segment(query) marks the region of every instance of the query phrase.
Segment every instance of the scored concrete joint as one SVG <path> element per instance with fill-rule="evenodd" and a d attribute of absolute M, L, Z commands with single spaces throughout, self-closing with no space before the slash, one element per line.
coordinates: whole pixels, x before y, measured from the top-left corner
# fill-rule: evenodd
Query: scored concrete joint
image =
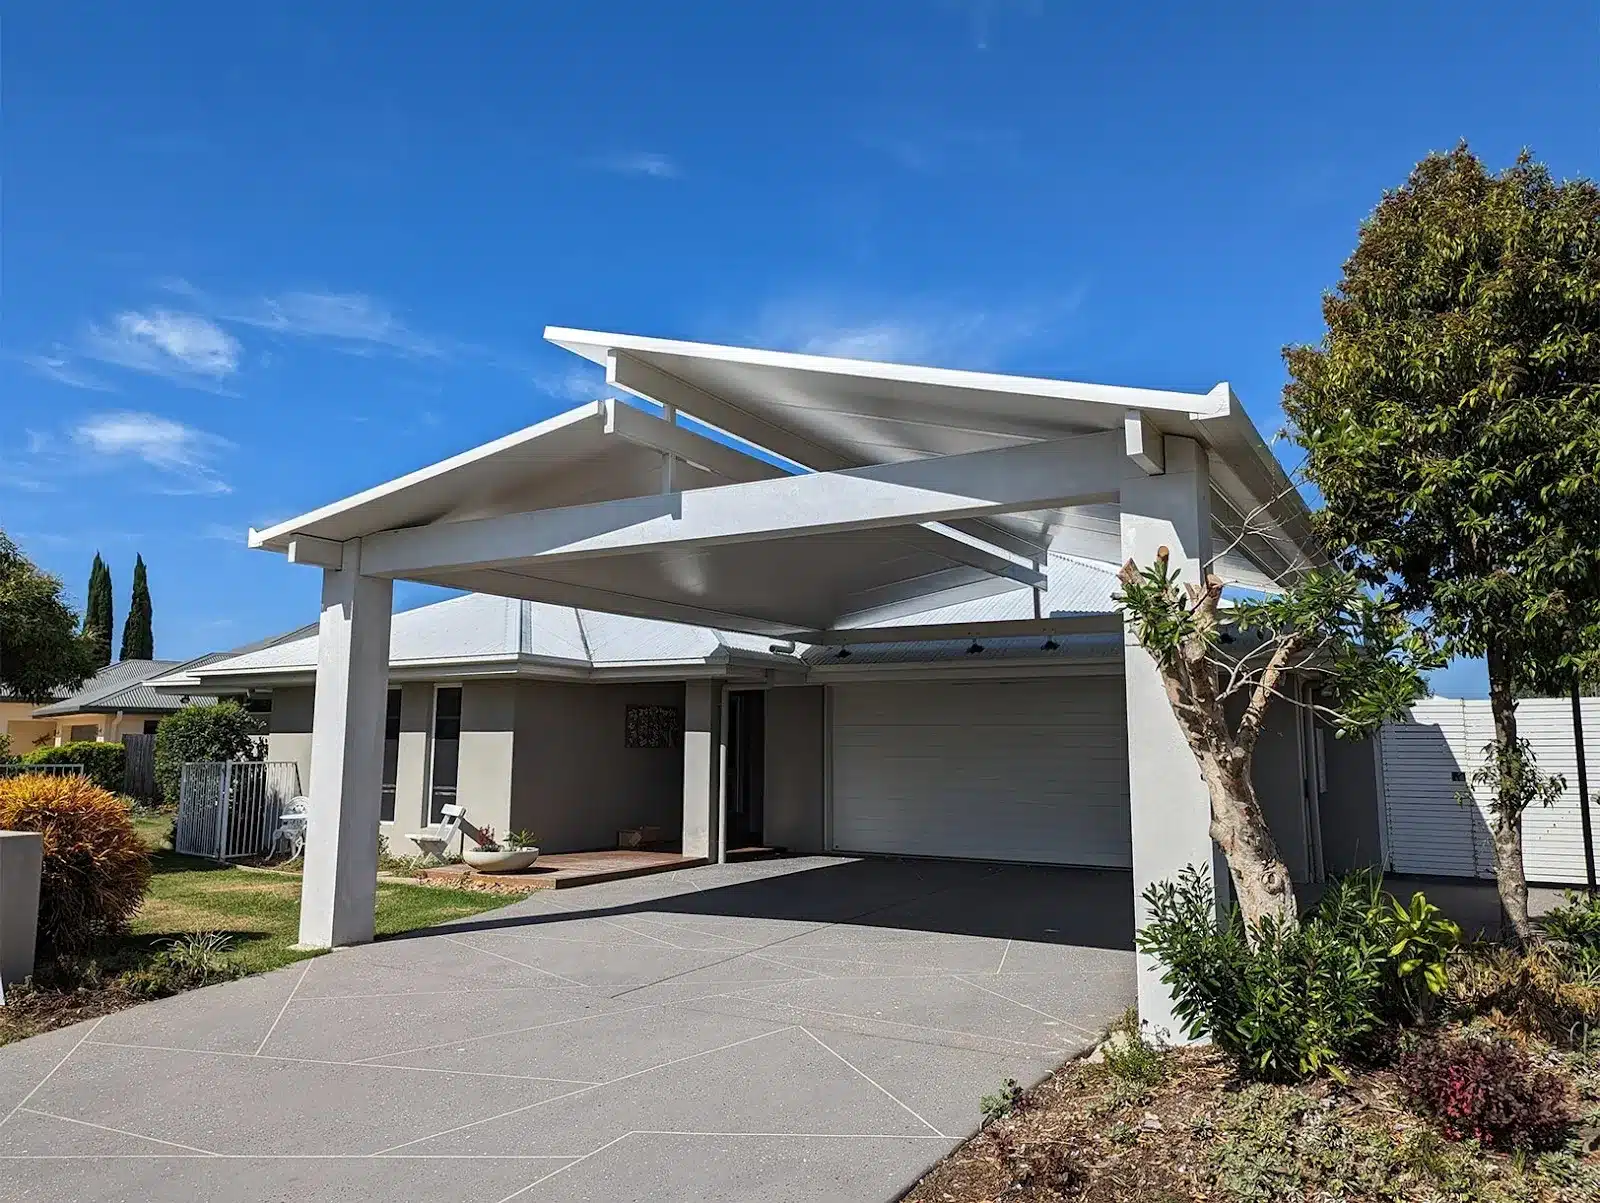
<path fill-rule="evenodd" d="M 0 1003 L 4 1000 L 4 989 L 32 975 L 35 960 L 42 866 L 42 835 L 31 832 L 0 831 Z"/>

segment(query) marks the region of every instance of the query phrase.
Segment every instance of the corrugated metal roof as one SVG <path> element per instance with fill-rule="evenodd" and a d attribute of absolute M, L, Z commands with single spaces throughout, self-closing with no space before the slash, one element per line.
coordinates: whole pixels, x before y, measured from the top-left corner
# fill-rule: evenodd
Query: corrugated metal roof
<path fill-rule="evenodd" d="M 1048 641 L 1038 635 L 1019 638 L 983 638 L 977 645 L 981 651 L 971 651 L 975 641 L 959 631 L 962 623 L 1034 619 L 1033 590 L 1015 589 L 897 618 L 893 626 L 952 625 L 952 639 L 853 645 L 844 657 L 837 646 L 817 646 L 804 649 L 804 661 L 816 665 L 966 661 L 981 663 L 1021 659 L 1095 659 L 1120 656 L 1123 643 L 1121 636 L 1087 635 L 1060 636 Z M 1051 551 L 1049 559 L 1048 588 L 1039 607 L 1043 618 L 1112 613 L 1117 609 L 1112 597 L 1120 588 L 1113 565 Z"/>
<path fill-rule="evenodd" d="M 527 661 L 589 669 L 677 669 L 726 663 L 733 656 L 763 659 L 778 664 L 795 660 L 771 652 L 772 640 L 759 636 L 480 594 L 470 594 L 393 615 L 389 655 L 393 666 L 425 666 L 430 663 L 513 667 Z M 1050 586 L 1043 603 L 1048 617 L 1111 612 L 1117 585 L 1113 566 L 1070 556 L 1051 554 Z M 192 668 L 195 679 L 302 674 L 315 669 L 317 640 L 314 626 L 292 638 L 280 637 L 244 654 L 219 658 Z M 1033 592 L 1017 589 L 905 617 L 898 623 L 922 625 L 1033 618 Z M 851 663 L 931 661 L 965 657 L 970 640 L 958 634 L 951 640 L 852 647 Z M 1057 639 L 1063 658 L 1120 654 L 1120 637 L 1075 636 Z M 1041 638 L 986 640 L 981 658 L 988 661 L 1040 655 Z M 838 656 L 833 648 L 800 648 L 806 663 L 826 662 Z"/>
<path fill-rule="evenodd" d="M 185 704 L 185 697 L 157 691 L 146 683 L 177 668 L 183 662 L 167 660 L 124 660 L 109 666 L 88 681 L 81 689 L 59 701 L 35 710 L 34 715 L 41 718 L 83 713 L 126 711 L 173 711 Z M 212 697 L 188 696 L 187 701 L 212 702 Z"/>

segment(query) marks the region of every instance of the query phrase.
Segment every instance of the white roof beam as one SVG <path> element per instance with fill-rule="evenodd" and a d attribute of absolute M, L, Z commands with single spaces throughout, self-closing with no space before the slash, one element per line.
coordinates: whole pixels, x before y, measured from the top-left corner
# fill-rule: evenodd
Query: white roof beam
<path fill-rule="evenodd" d="M 606 360 L 607 383 L 647 400 L 675 408 L 716 429 L 742 439 L 804 467 L 822 472 L 858 466 L 854 461 L 734 405 L 724 399 L 623 351 L 609 353 Z"/>
<path fill-rule="evenodd" d="M 1127 456 L 1148 475 L 1161 475 L 1165 470 L 1164 436 L 1143 410 L 1130 409 L 1125 412 L 1124 423 Z"/>
<path fill-rule="evenodd" d="M 557 581 L 513 571 L 483 568 L 464 572 L 457 576 L 446 574 L 435 578 L 433 583 L 487 593 L 634 617 L 653 619 L 741 632 L 780 639 L 788 639 L 809 625 L 801 622 L 762 619 L 747 615 L 635 596 L 597 587 Z"/>
<path fill-rule="evenodd" d="M 605 403 L 605 432 L 672 456 L 701 469 L 735 480 L 775 479 L 795 475 L 738 450 L 711 440 L 610 398 Z M 1029 564 L 1019 563 L 987 539 L 933 522 L 920 527 L 928 537 L 905 540 L 952 560 L 1027 585 L 1042 586 L 1047 578 Z"/>
<path fill-rule="evenodd" d="M 673 547 L 714 545 L 916 525 L 936 521 L 1116 499 L 1126 471 L 1121 431 L 1117 431 L 839 472 L 816 473 L 748 483 L 382 532 L 363 541 L 363 572 L 403 578 L 438 570 L 574 560 Z"/>
<path fill-rule="evenodd" d="M 611 398 L 604 400 L 604 430 L 606 434 L 664 453 L 702 470 L 736 481 L 766 480 L 791 475 L 781 468 Z"/>

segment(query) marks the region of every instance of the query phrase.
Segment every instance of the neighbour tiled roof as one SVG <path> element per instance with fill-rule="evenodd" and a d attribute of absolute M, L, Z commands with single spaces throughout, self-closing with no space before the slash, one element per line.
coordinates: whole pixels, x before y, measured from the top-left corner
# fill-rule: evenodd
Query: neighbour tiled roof
<path fill-rule="evenodd" d="M 46 718 L 86 712 L 97 713 L 124 711 L 171 712 L 190 702 L 214 702 L 214 697 L 184 696 L 159 692 L 148 685 L 148 681 L 178 667 L 181 662 L 169 660 L 124 660 L 108 666 L 88 681 L 76 692 L 34 711 L 35 717 Z"/>

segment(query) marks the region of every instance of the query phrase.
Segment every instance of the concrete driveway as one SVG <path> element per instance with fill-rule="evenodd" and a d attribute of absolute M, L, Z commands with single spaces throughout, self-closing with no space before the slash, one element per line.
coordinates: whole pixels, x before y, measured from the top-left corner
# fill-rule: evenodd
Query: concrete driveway
<path fill-rule="evenodd" d="M 803 858 L 705 868 L 536 896 L 502 910 L 148 1005 L 0 1049 L 0 1199 L 181 1201 L 372 1200 L 635 1200 L 891 1200 L 978 1125 L 978 1099 L 1009 1076 L 1029 1083 L 1086 1045 L 1134 999 L 1130 883 L 1124 873 L 946 863 Z"/>

